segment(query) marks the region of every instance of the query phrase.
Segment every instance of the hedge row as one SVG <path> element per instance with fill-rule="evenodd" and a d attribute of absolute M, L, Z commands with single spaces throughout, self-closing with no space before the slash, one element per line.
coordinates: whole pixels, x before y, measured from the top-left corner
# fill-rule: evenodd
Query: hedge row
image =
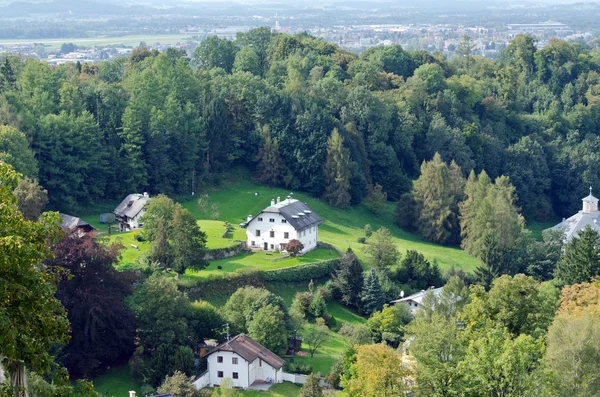
<path fill-rule="evenodd" d="M 302 265 L 265 271 L 261 271 L 261 275 L 265 281 L 270 282 L 276 281 L 281 282 L 285 282 L 308 281 L 329 276 L 339 265 L 340 259 L 338 258 L 320 262 L 310 263 Z"/>
<path fill-rule="evenodd" d="M 326 261 L 311 263 L 285 268 L 270 270 L 243 269 L 232 273 L 227 273 L 216 275 L 212 275 L 200 280 L 180 280 L 179 285 L 188 295 L 192 299 L 197 299 L 220 295 L 229 295 L 235 292 L 238 288 L 250 285 L 259 287 L 264 286 L 266 282 L 308 282 L 313 279 L 319 279 L 329 277 L 335 268 L 337 268 L 340 262 L 339 258 Z"/>

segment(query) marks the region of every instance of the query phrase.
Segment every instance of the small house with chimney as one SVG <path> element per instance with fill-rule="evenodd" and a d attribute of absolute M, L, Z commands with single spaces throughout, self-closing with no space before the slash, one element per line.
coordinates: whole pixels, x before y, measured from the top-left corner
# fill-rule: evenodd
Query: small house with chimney
<path fill-rule="evenodd" d="M 274 384 L 283 382 L 283 367 L 286 361 L 246 335 L 240 334 L 217 346 L 206 355 L 208 367 L 206 371 L 195 380 L 194 386 L 198 389 L 208 386 L 219 386 L 225 377 L 231 379 L 234 387 L 245 389 L 254 387 L 258 384 Z"/>
<path fill-rule="evenodd" d="M 566 219 L 563 218 L 562 222 L 547 230 L 561 230 L 564 234 L 564 242 L 567 243 L 574 237 L 578 236 L 580 232 L 584 230 L 588 226 L 597 231 L 600 232 L 600 212 L 598 209 L 598 199 L 592 195 L 592 187 L 590 187 L 590 194 L 582 199 L 582 209 L 576 214 Z"/>
<path fill-rule="evenodd" d="M 303 246 L 303 254 L 317 248 L 318 238 L 318 227 L 324 221 L 304 202 L 294 199 L 289 195 L 283 202 L 278 196 L 276 200 L 271 200 L 271 204 L 255 216 L 249 215 L 245 223 L 248 248 L 267 251 L 286 251 L 286 245 L 291 240 L 299 240 Z"/>
<path fill-rule="evenodd" d="M 143 227 L 143 224 L 139 221 L 145 212 L 145 208 L 150 198 L 148 193 L 144 193 L 142 194 L 130 194 L 115 208 L 114 213 L 116 221 L 119 223 L 119 231 L 123 232 L 138 229 Z"/>

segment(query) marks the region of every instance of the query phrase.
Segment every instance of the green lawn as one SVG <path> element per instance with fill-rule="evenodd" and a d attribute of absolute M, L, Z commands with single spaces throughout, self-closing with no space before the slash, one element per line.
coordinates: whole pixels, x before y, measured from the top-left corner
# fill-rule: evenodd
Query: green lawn
<path fill-rule="evenodd" d="M 346 345 L 346 339 L 336 332 L 328 330 L 328 340 L 317 350 L 312 358 L 309 354 L 302 356 L 295 356 L 295 363 L 307 364 L 311 365 L 315 373 L 320 373 L 324 376 L 330 372 L 332 366 L 343 353 Z M 367 320 L 348 308 L 335 301 L 328 303 L 327 308 L 329 313 L 335 317 L 338 323 L 343 322 L 347 322 L 353 324 L 364 324 Z M 302 349 L 307 349 L 304 345 Z"/>
<path fill-rule="evenodd" d="M 324 222 L 319 228 L 319 240 L 330 243 L 342 250 L 352 248 L 359 258 L 368 267 L 364 250 L 365 246 L 357 242 L 357 238 L 362 236 L 365 224 L 370 224 L 374 230 L 382 226 L 388 228 L 392 234 L 399 249 L 403 252 L 408 249 L 419 251 L 431 260 L 436 259 L 442 270 L 446 270 L 454 265 L 470 272 L 478 265 L 478 260 L 456 247 L 447 247 L 425 242 L 416 235 L 403 231 L 393 223 L 393 216 L 395 207 L 392 203 L 388 203 L 383 214 L 379 215 L 372 214 L 362 205 L 345 209 L 339 209 L 330 206 L 323 201 L 302 193 L 294 193 L 294 198 L 304 201 L 323 218 Z M 270 188 L 256 184 L 246 179 L 242 181 L 228 183 L 217 189 L 210 189 L 205 192 L 210 196 L 212 203 L 218 204 L 218 210 L 221 215 L 220 220 L 225 220 L 237 225 L 246 219 L 248 215 L 256 216 L 260 211 L 269 205 L 271 200 L 279 196 L 283 199 L 291 192 L 287 190 L 276 188 Z M 192 212 L 197 219 L 205 219 L 210 215 L 198 210 L 196 201 L 188 201 L 181 204 Z"/>
<path fill-rule="evenodd" d="M 126 270 L 137 269 L 141 266 L 137 262 L 138 257 L 149 249 L 149 242 L 140 242 L 135 239 L 136 234 L 142 231 L 127 232 L 121 233 L 112 231 L 114 232 L 110 237 L 110 243 L 119 242 L 125 247 L 121 252 L 121 258 L 117 266 L 118 270 Z M 205 220 L 200 220 L 198 223 L 200 227 L 207 235 L 207 249 L 214 249 L 232 247 L 238 243 L 236 240 L 245 240 L 245 231 L 236 226 L 230 236 L 224 238 L 223 235 L 225 228 L 223 221 Z M 100 236 L 106 236 L 106 231 L 107 225 L 100 225 L 97 214 L 81 218 L 98 229 Z M 132 244 L 137 246 L 139 248 L 134 248 Z M 95 221 L 96 223 L 90 223 Z"/>
<path fill-rule="evenodd" d="M 125 397 L 129 396 L 129 390 L 135 390 L 139 396 L 140 394 L 140 389 L 141 385 L 133 381 L 130 375 L 130 371 L 127 363 L 113 368 L 112 368 L 94 379 L 93 380 L 95 390 L 99 392 L 104 397 Z"/>
<path fill-rule="evenodd" d="M 293 397 L 298 396 L 301 388 L 301 386 L 289 382 L 285 382 L 272 386 L 267 392 L 261 391 L 243 391 L 242 394 L 245 397 Z"/>
<path fill-rule="evenodd" d="M 339 254 L 335 251 L 330 252 L 329 249 L 320 248 L 312 251 L 305 255 L 293 258 L 275 253 L 269 253 L 262 251 L 253 252 L 219 260 L 211 261 L 208 267 L 200 271 L 187 270 L 183 278 L 195 279 L 202 278 L 212 275 L 234 272 L 241 269 L 251 269 L 269 270 L 295 266 L 297 265 L 321 261 L 338 258 Z"/>
<path fill-rule="evenodd" d="M 542 222 L 538 222 L 536 221 L 528 222 L 526 227 L 531 231 L 531 236 L 538 240 L 541 241 L 543 240 L 542 232 L 545 230 L 554 226 L 560 222 L 560 219 L 550 220 L 552 221 Z"/>

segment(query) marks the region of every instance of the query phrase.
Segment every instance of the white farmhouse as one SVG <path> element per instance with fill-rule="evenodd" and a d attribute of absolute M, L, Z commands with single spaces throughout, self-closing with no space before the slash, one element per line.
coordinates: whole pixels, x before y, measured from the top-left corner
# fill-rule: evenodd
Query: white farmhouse
<path fill-rule="evenodd" d="M 442 292 L 443 288 L 442 287 L 438 288 L 432 288 L 428 290 L 424 290 L 400 299 L 389 302 L 392 304 L 400 303 L 408 305 L 408 306 L 413 316 L 422 305 L 423 300 L 426 294 L 430 291 L 438 298 Z"/>
<path fill-rule="evenodd" d="M 561 230 L 564 234 L 565 243 L 569 242 L 574 237 L 578 236 L 579 232 L 584 230 L 588 225 L 600 233 L 600 213 L 598 210 L 598 199 L 592 195 L 592 189 L 590 186 L 590 194 L 586 197 L 582 199 L 583 207 L 581 211 L 567 219 L 563 219 L 560 223 L 548 230 Z"/>
<path fill-rule="evenodd" d="M 247 244 L 249 248 L 270 251 L 285 251 L 286 244 L 291 240 L 299 240 L 303 246 L 303 254 L 317 248 L 318 238 L 318 226 L 324 221 L 306 204 L 289 196 L 282 202 L 279 197 L 271 201 L 271 205 L 263 210 L 256 216 L 249 215 L 246 223 L 247 231 Z"/>
<path fill-rule="evenodd" d="M 208 370 L 193 383 L 197 390 L 207 386 L 219 386 L 225 377 L 231 379 L 235 388 L 247 389 L 256 383 L 283 383 L 283 368 L 285 361 L 281 358 L 260 344 L 244 334 L 240 334 L 214 348 L 207 356 Z"/>
<path fill-rule="evenodd" d="M 119 225 L 119 231 L 129 231 L 143 227 L 143 223 L 140 223 L 140 219 L 145 212 L 145 208 L 147 203 L 150 198 L 147 192 L 142 194 L 130 194 L 118 205 L 114 211 L 115 218 Z"/>

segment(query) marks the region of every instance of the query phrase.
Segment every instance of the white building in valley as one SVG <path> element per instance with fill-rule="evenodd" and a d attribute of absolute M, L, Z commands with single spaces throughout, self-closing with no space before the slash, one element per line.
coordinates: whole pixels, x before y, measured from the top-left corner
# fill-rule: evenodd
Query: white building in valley
<path fill-rule="evenodd" d="M 291 240 L 299 240 L 303 246 L 303 254 L 317 248 L 318 238 L 318 227 L 323 221 L 307 204 L 289 196 L 282 202 L 279 197 L 271 201 L 271 205 L 263 210 L 256 216 L 249 215 L 246 223 L 247 231 L 247 244 L 249 248 L 270 251 L 285 251 L 286 244 Z"/>
<path fill-rule="evenodd" d="M 421 291 L 403 298 L 389 302 L 392 304 L 396 304 L 401 303 L 407 305 L 413 315 L 417 312 L 422 305 L 425 296 L 428 292 L 432 292 L 438 298 L 444 289 L 442 287 L 438 288 L 433 288 L 433 287 L 429 289 Z"/>
<path fill-rule="evenodd" d="M 231 379 L 234 387 L 246 389 L 256 383 L 269 383 L 273 384 L 283 382 L 283 368 L 285 361 L 281 358 L 260 344 L 244 334 L 240 334 L 214 348 L 207 356 L 208 367 L 206 372 L 197 378 L 193 385 L 198 389 L 208 386 L 219 386 L 225 377 Z"/>
<path fill-rule="evenodd" d="M 140 223 L 140 219 L 145 212 L 145 208 L 147 203 L 150 198 L 147 192 L 142 194 L 130 194 L 115 208 L 114 213 L 116 221 L 119 223 L 119 231 L 129 231 L 144 227 L 142 223 Z"/>
<path fill-rule="evenodd" d="M 600 233 L 600 213 L 598 210 L 598 199 L 592 195 L 592 189 L 590 186 L 590 194 L 586 197 L 582 199 L 583 205 L 581 211 L 567 219 L 563 219 L 560 223 L 551 228 L 550 230 L 561 230 L 564 234 L 565 243 L 569 242 L 574 237 L 578 236 L 579 232 L 584 230 L 588 225 Z"/>

